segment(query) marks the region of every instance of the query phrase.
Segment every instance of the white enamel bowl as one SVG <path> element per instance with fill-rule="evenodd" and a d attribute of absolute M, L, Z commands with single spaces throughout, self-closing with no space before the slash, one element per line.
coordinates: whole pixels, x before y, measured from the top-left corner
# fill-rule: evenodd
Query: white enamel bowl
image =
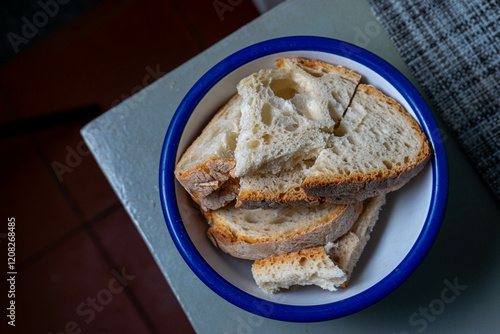
<path fill-rule="evenodd" d="M 305 36 L 274 39 L 250 46 L 231 55 L 209 70 L 189 91 L 178 108 L 171 122 L 165 138 L 160 165 L 160 194 L 166 223 L 174 242 L 183 258 L 197 276 L 210 288 L 228 301 L 248 311 L 270 318 L 291 321 L 317 321 L 337 318 L 360 310 L 378 301 L 390 293 L 404 281 L 416 268 L 430 248 L 440 227 L 446 203 L 448 178 L 446 155 L 439 129 L 428 107 L 421 96 L 408 80 L 387 62 L 367 51 L 347 43 L 325 38 Z M 315 287 L 301 287 L 269 296 L 258 289 L 251 275 L 251 261 L 234 258 L 215 248 L 206 236 L 207 224 L 194 206 L 186 192 L 174 179 L 174 166 L 182 154 L 216 112 L 236 91 L 236 85 L 243 78 L 261 69 L 274 67 L 275 58 L 297 56 L 314 59 L 346 67 L 362 75 L 362 82 L 371 84 L 400 103 L 420 124 L 432 145 L 433 156 L 423 171 L 400 190 L 387 196 L 387 203 L 383 208 L 370 240 L 353 274 L 348 288 L 332 292 Z"/>

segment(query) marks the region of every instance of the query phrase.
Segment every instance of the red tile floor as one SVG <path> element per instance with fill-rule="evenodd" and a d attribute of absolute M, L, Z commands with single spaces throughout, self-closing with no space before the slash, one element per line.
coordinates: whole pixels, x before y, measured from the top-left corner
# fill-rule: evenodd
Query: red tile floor
<path fill-rule="evenodd" d="M 83 142 L 79 130 L 94 117 L 90 116 L 77 120 L 44 124 L 42 128 L 0 139 L 2 224 L 0 232 L 0 245 L 3 262 L 7 262 L 8 217 L 15 217 L 16 275 L 15 285 L 16 327 L 7 326 L 4 314 L 0 333 L 193 333 L 192 328 L 136 229 Z M 29 120 L 94 104 L 103 112 L 142 86 L 148 66 L 165 74 L 259 15 L 250 0 L 235 2 L 204 0 L 189 1 L 175 0 L 104 0 L 70 23 L 0 67 L 0 126 L 15 121 Z M 5 278 L 0 284 L 0 294 L 5 296 L 10 287 Z M 214 7 L 221 2 L 227 6 L 223 12 Z M 8 301 L 3 296 L 1 309 L 6 311 Z"/>

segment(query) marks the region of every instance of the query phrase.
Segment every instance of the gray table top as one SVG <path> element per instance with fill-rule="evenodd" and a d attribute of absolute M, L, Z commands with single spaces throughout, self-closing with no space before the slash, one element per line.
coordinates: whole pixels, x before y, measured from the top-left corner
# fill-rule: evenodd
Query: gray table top
<path fill-rule="evenodd" d="M 158 80 L 140 92 L 91 122 L 82 129 L 82 134 L 104 173 L 132 219 L 195 329 L 199 333 L 273 333 L 286 331 L 290 333 L 342 333 L 347 332 L 396 333 L 497 333 L 500 329 L 499 305 L 500 295 L 500 265 L 500 243 L 495 241 L 500 231 L 500 205 L 470 164 L 462 151 L 436 115 L 443 132 L 449 163 L 450 180 L 448 205 L 441 230 L 427 257 L 410 278 L 391 294 L 373 306 L 349 316 L 334 320 L 316 323 L 290 323 L 262 318 L 242 310 L 219 297 L 201 282 L 186 265 L 172 242 L 165 224 L 159 199 L 158 172 L 160 152 L 169 122 L 183 96 L 202 74 L 228 55 L 251 44 L 272 38 L 295 35 L 313 35 L 333 38 L 356 44 L 382 57 L 398 69 L 418 87 L 414 79 L 365 1 L 290 0 L 273 9 Z M 455 287 L 455 298 L 443 297 L 450 285 Z"/>

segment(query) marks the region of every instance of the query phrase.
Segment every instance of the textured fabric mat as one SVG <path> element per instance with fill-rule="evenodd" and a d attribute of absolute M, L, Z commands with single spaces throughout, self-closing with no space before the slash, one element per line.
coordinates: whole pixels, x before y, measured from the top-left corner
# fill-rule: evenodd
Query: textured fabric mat
<path fill-rule="evenodd" d="M 368 0 L 377 17 L 422 88 L 466 152 L 478 171 L 490 186 L 499 200 L 500 198 L 500 24 L 500 0 L 484 1 L 449 0 L 441 1 L 425 1 Z"/>

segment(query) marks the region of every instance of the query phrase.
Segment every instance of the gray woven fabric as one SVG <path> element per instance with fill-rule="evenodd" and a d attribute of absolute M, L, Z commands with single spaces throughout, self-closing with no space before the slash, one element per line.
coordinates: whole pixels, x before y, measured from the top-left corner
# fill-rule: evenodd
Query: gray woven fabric
<path fill-rule="evenodd" d="M 500 200 L 500 16 L 500 2 L 496 0 L 487 1 L 449 0 L 442 1 L 414 0 L 403 1 L 389 0 L 368 0 L 376 15 L 421 86 L 468 155 L 473 163 Z"/>

